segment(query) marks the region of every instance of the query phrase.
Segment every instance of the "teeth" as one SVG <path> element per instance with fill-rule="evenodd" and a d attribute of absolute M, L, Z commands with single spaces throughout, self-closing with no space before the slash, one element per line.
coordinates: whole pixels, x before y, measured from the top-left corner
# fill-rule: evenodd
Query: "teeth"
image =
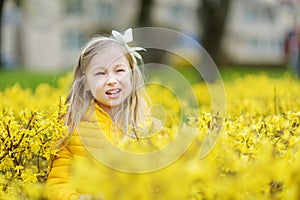
<path fill-rule="evenodd" d="M 115 94 L 121 91 L 119 90 L 121 89 L 114 89 L 116 90 L 112 90 L 105 92 L 108 94 Z"/>

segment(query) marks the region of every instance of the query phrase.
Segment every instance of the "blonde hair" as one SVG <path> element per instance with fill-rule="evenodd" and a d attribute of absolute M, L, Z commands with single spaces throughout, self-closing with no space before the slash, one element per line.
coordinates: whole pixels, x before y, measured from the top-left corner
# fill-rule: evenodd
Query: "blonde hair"
<path fill-rule="evenodd" d="M 74 78 L 71 89 L 66 100 L 68 107 L 65 118 L 65 123 L 69 128 L 70 134 L 79 123 L 82 120 L 88 120 L 88 116 L 87 112 L 93 112 L 95 100 L 86 84 L 86 73 L 88 69 L 88 66 L 91 60 L 95 55 L 104 51 L 109 47 L 115 47 L 120 48 L 121 52 L 124 52 L 125 57 L 128 59 L 131 73 L 132 91 L 128 98 L 124 100 L 118 113 L 115 122 L 122 131 L 126 132 L 129 126 L 136 126 L 145 121 L 150 116 L 149 105 L 149 99 L 144 86 L 144 78 L 142 72 L 134 61 L 132 56 L 124 46 L 123 44 L 109 37 L 99 36 L 94 38 L 85 46 L 80 55 L 77 66 L 75 67 Z"/>

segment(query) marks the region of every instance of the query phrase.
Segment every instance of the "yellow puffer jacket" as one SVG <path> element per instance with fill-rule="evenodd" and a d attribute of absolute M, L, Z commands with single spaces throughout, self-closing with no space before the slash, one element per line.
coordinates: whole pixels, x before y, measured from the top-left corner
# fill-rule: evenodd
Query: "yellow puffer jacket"
<path fill-rule="evenodd" d="M 95 105 L 95 109 L 87 121 L 81 122 L 72 134 L 66 146 L 59 150 L 57 157 L 53 161 L 51 170 L 48 177 L 46 185 L 46 197 L 49 199 L 69 200 L 78 199 L 81 194 L 85 194 L 91 192 L 83 188 L 78 188 L 70 181 L 72 178 L 73 168 L 76 162 L 91 162 L 96 167 L 106 173 L 110 170 L 113 170 L 97 161 L 90 152 L 94 152 L 101 151 L 102 149 L 101 141 L 104 141 L 108 139 L 114 143 L 118 142 L 122 136 L 119 131 L 111 133 L 111 127 L 115 126 L 109 115 L 96 104 Z"/>
<path fill-rule="evenodd" d="M 121 156 L 124 154 L 115 156 L 111 147 L 122 147 L 122 149 L 130 149 L 131 152 L 148 152 L 153 146 L 155 150 L 159 149 L 159 145 L 155 144 L 149 140 L 138 140 L 123 135 L 112 120 L 110 116 L 96 104 L 94 111 L 89 117 L 88 120 L 80 122 L 78 126 L 72 134 L 66 146 L 59 150 L 58 154 L 52 163 L 52 167 L 46 183 L 46 197 L 51 200 L 58 199 L 67 200 L 72 199 L 79 199 L 81 194 L 91 194 L 100 199 L 112 199 L 112 195 L 120 194 L 125 191 L 127 196 L 133 190 L 131 193 L 135 194 L 138 188 L 139 193 L 147 193 L 149 188 L 143 186 L 152 181 L 151 173 L 147 174 L 126 173 L 115 169 L 119 166 L 124 167 L 125 164 L 127 168 L 150 164 L 142 161 L 128 161 L 128 157 Z M 137 199 L 137 197 L 129 197 L 129 199 Z M 136 180 L 143 180 L 143 185 L 142 183 Z M 113 163 L 112 165 L 108 163 Z"/>

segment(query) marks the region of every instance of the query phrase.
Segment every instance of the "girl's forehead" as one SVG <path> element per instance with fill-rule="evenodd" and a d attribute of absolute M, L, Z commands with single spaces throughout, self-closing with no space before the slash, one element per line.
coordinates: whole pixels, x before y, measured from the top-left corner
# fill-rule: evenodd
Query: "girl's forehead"
<path fill-rule="evenodd" d="M 115 47 L 109 47 L 102 50 L 99 50 L 93 57 L 88 65 L 90 69 L 97 67 L 101 67 L 105 68 L 110 66 L 118 64 L 125 65 L 129 65 L 129 63 L 126 57 L 124 52 L 122 52 L 119 48 Z"/>

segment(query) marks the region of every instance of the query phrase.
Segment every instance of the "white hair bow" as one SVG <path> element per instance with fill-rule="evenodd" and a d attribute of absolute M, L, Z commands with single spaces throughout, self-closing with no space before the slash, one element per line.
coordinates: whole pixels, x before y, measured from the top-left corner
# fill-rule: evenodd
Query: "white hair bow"
<path fill-rule="evenodd" d="M 133 60 L 133 61 L 136 65 L 137 63 L 136 57 L 137 58 L 140 60 L 142 60 L 142 58 L 140 54 L 136 51 L 142 51 L 140 50 L 147 51 L 144 48 L 140 47 L 130 47 L 128 44 L 128 43 L 133 41 L 133 37 L 132 28 L 129 28 L 122 34 L 115 30 L 112 30 L 112 35 L 114 38 L 116 40 L 122 44 L 126 49 L 131 56 Z"/>

